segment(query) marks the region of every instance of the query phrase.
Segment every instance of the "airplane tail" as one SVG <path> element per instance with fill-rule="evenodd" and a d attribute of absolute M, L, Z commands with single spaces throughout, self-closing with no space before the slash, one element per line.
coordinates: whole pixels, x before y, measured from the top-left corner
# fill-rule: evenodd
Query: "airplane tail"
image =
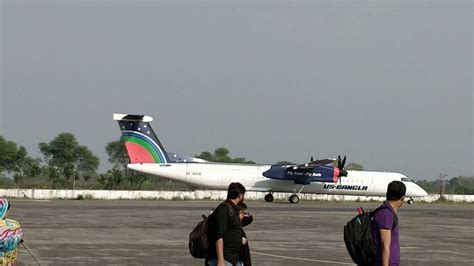
<path fill-rule="evenodd" d="M 150 123 L 153 119 L 152 117 L 144 115 L 114 114 L 113 119 L 118 122 L 122 135 L 121 139 L 124 140 L 126 149 L 131 163 L 169 163 L 170 160 L 164 148 L 151 126 Z"/>

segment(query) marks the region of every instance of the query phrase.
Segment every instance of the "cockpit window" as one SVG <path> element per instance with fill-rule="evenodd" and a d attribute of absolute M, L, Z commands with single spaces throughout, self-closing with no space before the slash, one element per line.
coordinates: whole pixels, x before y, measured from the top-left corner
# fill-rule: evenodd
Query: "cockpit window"
<path fill-rule="evenodd" d="M 401 181 L 408 181 L 408 178 L 407 177 L 403 177 L 402 176 Z"/>

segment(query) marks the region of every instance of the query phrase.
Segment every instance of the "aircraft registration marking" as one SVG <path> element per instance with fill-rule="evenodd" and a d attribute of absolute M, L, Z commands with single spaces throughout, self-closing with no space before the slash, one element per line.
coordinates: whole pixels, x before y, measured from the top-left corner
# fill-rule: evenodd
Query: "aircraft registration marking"
<path fill-rule="evenodd" d="M 186 175 L 188 175 L 201 176 L 202 174 L 203 173 L 199 172 L 186 171 Z"/>

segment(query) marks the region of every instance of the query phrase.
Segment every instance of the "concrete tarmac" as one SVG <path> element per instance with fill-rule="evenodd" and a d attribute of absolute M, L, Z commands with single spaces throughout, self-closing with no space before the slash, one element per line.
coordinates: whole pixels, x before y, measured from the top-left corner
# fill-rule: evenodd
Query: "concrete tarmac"
<path fill-rule="evenodd" d="M 82 265 L 203 265 L 203 260 L 193 259 L 188 250 L 188 235 L 203 214 L 219 204 L 215 201 L 99 201 L 85 200 L 81 201 L 67 200 L 43 201 L 13 200 L 10 218 L 17 220 L 23 225 L 25 244 L 42 265 L 63 265 L 67 264 Z M 380 203 L 352 203 L 304 202 L 294 205 L 284 202 L 267 203 L 258 201 L 246 201 L 250 211 L 254 214 L 254 222 L 245 228 L 248 237 L 254 265 L 353 265 L 345 247 L 343 239 L 343 225 L 356 214 L 356 208 L 360 206 L 366 209 L 376 208 Z M 401 228 L 401 247 L 402 265 L 474 265 L 474 205 L 454 205 L 417 204 L 403 206 L 398 215 Z M 20 248 L 18 265 L 36 265 L 35 261 L 25 248 Z"/>

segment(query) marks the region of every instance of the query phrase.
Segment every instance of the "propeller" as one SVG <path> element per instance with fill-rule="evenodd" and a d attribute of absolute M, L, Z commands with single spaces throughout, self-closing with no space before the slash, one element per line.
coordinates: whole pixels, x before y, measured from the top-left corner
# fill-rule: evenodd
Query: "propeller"
<path fill-rule="evenodd" d="M 346 156 L 344 156 L 344 157 L 341 162 L 341 157 L 342 156 L 338 155 L 337 166 L 340 170 L 344 169 L 344 168 L 346 161 Z"/>
<path fill-rule="evenodd" d="M 347 177 L 348 172 L 344 168 L 346 161 L 346 155 L 342 160 L 340 155 L 339 154 L 336 163 L 335 161 L 334 172 L 334 183 L 337 183 L 337 179 L 339 179 L 340 182 L 342 182 L 340 177 L 344 177 L 343 176 Z"/>

